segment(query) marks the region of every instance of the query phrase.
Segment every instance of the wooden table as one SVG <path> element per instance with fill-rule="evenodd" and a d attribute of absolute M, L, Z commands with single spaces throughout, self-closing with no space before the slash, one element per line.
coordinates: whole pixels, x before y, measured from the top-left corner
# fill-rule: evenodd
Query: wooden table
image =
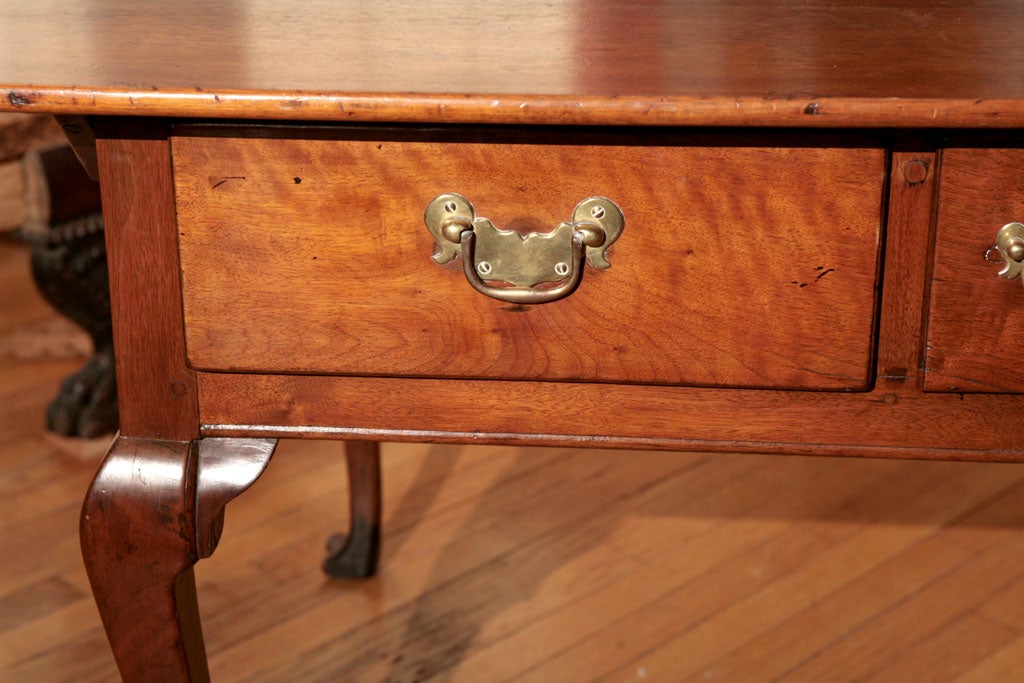
<path fill-rule="evenodd" d="M 73 116 L 79 148 L 84 116 L 94 135 L 105 202 L 122 429 L 84 503 L 82 529 L 85 561 L 118 664 L 127 681 L 202 679 L 207 677 L 191 567 L 215 549 L 225 504 L 259 477 L 279 436 L 348 439 L 355 523 L 348 548 L 333 557 L 343 574 L 371 572 L 377 535 L 377 440 L 423 440 L 1017 461 L 1024 457 L 1021 358 L 1024 290 L 999 270 L 1015 271 L 1024 240 L 1000 230 L 1024 217 L 1024 9 L 1011 2 L 802 3 L 423 2 L 266 2 L 138 4 L 104 0 L 82 7 L 46 0 L 0 10 L 0 110 Z"/>

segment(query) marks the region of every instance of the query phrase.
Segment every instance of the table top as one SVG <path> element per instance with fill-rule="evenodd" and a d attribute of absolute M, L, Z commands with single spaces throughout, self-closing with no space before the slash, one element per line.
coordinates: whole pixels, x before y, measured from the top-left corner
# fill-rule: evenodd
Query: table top
<path fill-rule="evenodd" d="M 0 5 L 0 111 L 295 120 L 480 123 L 862 127 L 1023 127 L 1024 116 L 1024 4 L 1016 0 L 670 0 L 628 3 L 615 0 L 518 0 L 504 3 L 463 0 L 248 0 L 149 2 L 134 0 L 34 0 Z"/>

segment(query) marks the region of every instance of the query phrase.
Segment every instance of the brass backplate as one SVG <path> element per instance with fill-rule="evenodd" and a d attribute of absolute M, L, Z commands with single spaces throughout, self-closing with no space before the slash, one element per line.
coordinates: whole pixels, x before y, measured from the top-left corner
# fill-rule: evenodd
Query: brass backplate
<path fill-rule="evenodd" d="M 480 217 L 474 224 L 476 242 L 474 267 L 482 279 L 504 282 L 517 287 L 532 287 L 540 283 L 560 281 L 567 277 L 572 267 L 572 246 L 573 228 L 571 224 L 564 222 L 551 232 L 521 235 L 517 232 L 497 229 L 489 220 Z"/>
<path fill-rule="evenodd" d="M 531 287 L 541 283 L 565 280 L 580 264 L 573 264 L 573 236 L 578 231 L 585 234 L 585 253 L 588 264 L 596 268 L 609 268 L 605 252 L 621 234 L 624 226 L 624 215 L 615 203 L 602 197 L 590 197 L 576 205 L 571 222 L 563 222 L 550 232 L 522 234 L 515 231 L 498 229 L 488 218 L 477 217 L 473 205 L 467 198 L 455 193 L 447 193 L 438 196 L 429 203 L 425 211 L 424 220 L 438 247 L 433 258 L 438 264 L 446 264 L 462 253 L 459 237 L 464 230 L 473 230 L 475 237 L 474 270 L 485 280 L 503 282 L 516 287 Z"/>

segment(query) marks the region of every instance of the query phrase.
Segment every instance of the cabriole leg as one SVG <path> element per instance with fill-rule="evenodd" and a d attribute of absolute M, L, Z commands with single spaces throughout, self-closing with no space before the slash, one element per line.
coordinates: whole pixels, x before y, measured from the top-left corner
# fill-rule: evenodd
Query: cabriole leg
<path fill-rule="evenodd" d="M 322 567 L 328 575 L 339 578 L 365 578 L 375 574 L 379 554 L 380 530 L 381 487 L 379 455 L 379 442 L 349 441 L 345 444 L 350 496 L 350 530 L 347 536 L 339 534 L 331 537 L 328 542 L 329 554 Z"/>
<path fill-rule="evenodd" d="M 274 451 L 275 440 L 216 439 L 182 442 L 117 437 L 99 470 L 83 505 L 80 531 L 83 555 L 93 592 L 120 672 L 126 682 L 205 681 L 209 679 L 196 598 L 193 564 L 214 551 L 222 528 L 224 506 L 258 479 Z"/>

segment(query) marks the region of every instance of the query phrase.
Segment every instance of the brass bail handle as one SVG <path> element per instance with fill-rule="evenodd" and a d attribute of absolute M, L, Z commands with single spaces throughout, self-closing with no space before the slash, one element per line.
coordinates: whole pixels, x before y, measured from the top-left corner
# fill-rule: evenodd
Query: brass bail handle
<path fill-rule="evenodd" d="M 623 231 L 625 221 L 621 209 L 612 201 L 603 197 L 590 197 L 576 204 L 571 222 L 564 222 L 550 232 L 521 235 L 517 231 L 497 229 L 488 218 L 476 216 L 475 209 L 468 199 L 456 193 L 445 193 L 434 198 L 425 209 L 424 220 L 437 245 L 433 260 L 442 265 L 462 256 L 464 274 L 472 287 L 481 293 L 502 301 L 521 304 L 539 304 L 558 300 L 572 293 L 580 283 L 585 262 L 596 268 L 610 267 L 605 252 Z M 510 286 L 495 286 L 487 282 L 501 282 Z M 556 283 L 546 288 L 536 285 Z"/>
<path fill-rule="evenodd" d="M 1004 226 L 999 230 L 995 247 L 1005 264 L 999 275 L 1008 279 L 1013 279 L 1021 276 L 1022 263 L 1024 259 L 1024 224 L 1015 221 Z"/>

